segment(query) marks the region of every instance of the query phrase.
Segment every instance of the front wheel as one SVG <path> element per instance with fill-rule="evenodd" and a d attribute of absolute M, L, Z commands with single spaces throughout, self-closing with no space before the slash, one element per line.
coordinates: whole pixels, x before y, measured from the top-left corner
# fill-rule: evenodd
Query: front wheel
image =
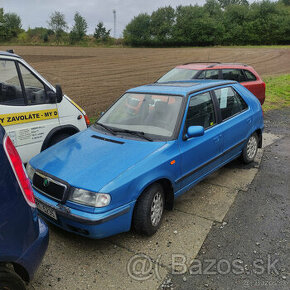
<path fill-rule="evenodd" d="M 242 158 L 243 162 L 247 164 L 252 162 L 254 159 L 257 153 L 258 147 L 258 137 L 256 133 L 253 133 L 248 140 L 242 152 Z"/>
<path fill-rule="evenodd" d="M 160 184 L 156 183 L 151 186 L 144 191 L 141 195 L 137 201 L 134 212 L 133 217 L 133 226 L 136 232 L 149 236 L 153 235 L 159 228 L 161 223 L 164 210 L 165 199 L 164 198 L 164 190 Z"/>
<path fill-rule="evenodd" d="M 6 267 L 0 267 L 0 290 L 8 289 L 17 290 L 25 290 L 26 288 L 26 287 L 23 281 L 15 272 L 11 270 Z"/>

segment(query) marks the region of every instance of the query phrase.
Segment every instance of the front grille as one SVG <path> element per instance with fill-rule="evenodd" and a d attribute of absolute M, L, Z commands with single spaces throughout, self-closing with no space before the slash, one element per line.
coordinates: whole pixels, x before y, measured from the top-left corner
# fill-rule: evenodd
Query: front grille
<path fill-rule="evenodd" d="M 56 200 L 61 201 L 67 189 L 67 186 L 58 181 L 57 181 L 38 172 L 36 172 L 33 177 L 33 187 L 38 191 Z"/>

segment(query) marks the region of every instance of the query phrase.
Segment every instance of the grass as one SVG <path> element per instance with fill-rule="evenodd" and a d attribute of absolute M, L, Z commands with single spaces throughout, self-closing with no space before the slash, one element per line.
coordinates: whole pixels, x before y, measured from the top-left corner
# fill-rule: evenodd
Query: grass
<path fill-rule="evenodd" d="M 264 105 L 263 103 L 263 108 L 264 112 L 275 109 L 279 109 L 287 107 L 290 107 L 290 74 L 284 74 L 286 75 L 273 76 L 269 76 L 264 78 L 264 80 L 266 84 L 266 97 Z"/>

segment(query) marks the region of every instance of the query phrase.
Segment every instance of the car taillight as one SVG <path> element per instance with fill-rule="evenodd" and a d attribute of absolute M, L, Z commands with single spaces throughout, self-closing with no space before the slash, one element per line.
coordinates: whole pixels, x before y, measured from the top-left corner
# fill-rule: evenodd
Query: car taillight
<path fill-rule="evenodd" d="M 84 116 L 87 127 L 89 127 L 90 123 L 90 121 L 87 115 L 85 114 Z"/>
<path fill-rule="evenodd" d="M 32 207 L 36 207 L 32 188 L 30 182 L 23 166 L 22 160 L 21 159 L 9 136 L 6 135 L 3 142 L 5 151 L 9 161 L 11 165 L 17 180 L 22 192 L 24 197 L 28 204 Z"/>

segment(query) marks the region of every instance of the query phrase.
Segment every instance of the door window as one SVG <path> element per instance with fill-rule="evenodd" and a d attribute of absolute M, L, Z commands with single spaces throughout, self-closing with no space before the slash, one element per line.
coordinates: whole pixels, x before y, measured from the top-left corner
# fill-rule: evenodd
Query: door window
<path fill-rule="evenodd" d="M 196 95 L 192 97 L 191 97 L 187 114 L 185 126 L 186 126 L 186 130 L 191 126 L 203 126 L 205 129 L 210 127 L 216 124 L 216 120 L 215 116 L 213 103 L 209 92 L 204 93 Z"/>
<path fill-rule="evenodd" d="M 222 72 L 222 78 L 225 80 L 233 80 L 238 82 L 242 82 L 247 80 L 246 79 L 244 75 L 242 70 L 238 69 L 223 69 Z"/>
<path fill-rule="evenodd" d="M 48 103 L 48 99 L 46 96 L 46 92 L 44 84 L 33 74 L 25 67 L 21 64 L 19 64 L 20 69 L 25 89 L 25 93 L 26 93 L 28 105 L 43 104 Z"/>
<path fill-rule="evenodd" d="M 214 90 L 216 96 L 218 101 L 221 112 L 222 120 L 224 120 L 246 109 L 247 105 L 243 99 L 230 87 L 225 87 L 227 88 L 218 89 Z"/>
<path fill-rule="evenodd" d="M 15 62 L 10 60 L 0 60 L 0 104 L 19 106 L 20 105 L 25 105 L 23 94 L 20 83 L 18 73 L 17 71 Z"/>
<path fill-rule="evenodd" d="M 200 75 L 199 74 L 198 79 L 219 79 L 219 70 L 215 70 L 217 69 L 213 70 L 206 70 L 202 71 Z"/>

